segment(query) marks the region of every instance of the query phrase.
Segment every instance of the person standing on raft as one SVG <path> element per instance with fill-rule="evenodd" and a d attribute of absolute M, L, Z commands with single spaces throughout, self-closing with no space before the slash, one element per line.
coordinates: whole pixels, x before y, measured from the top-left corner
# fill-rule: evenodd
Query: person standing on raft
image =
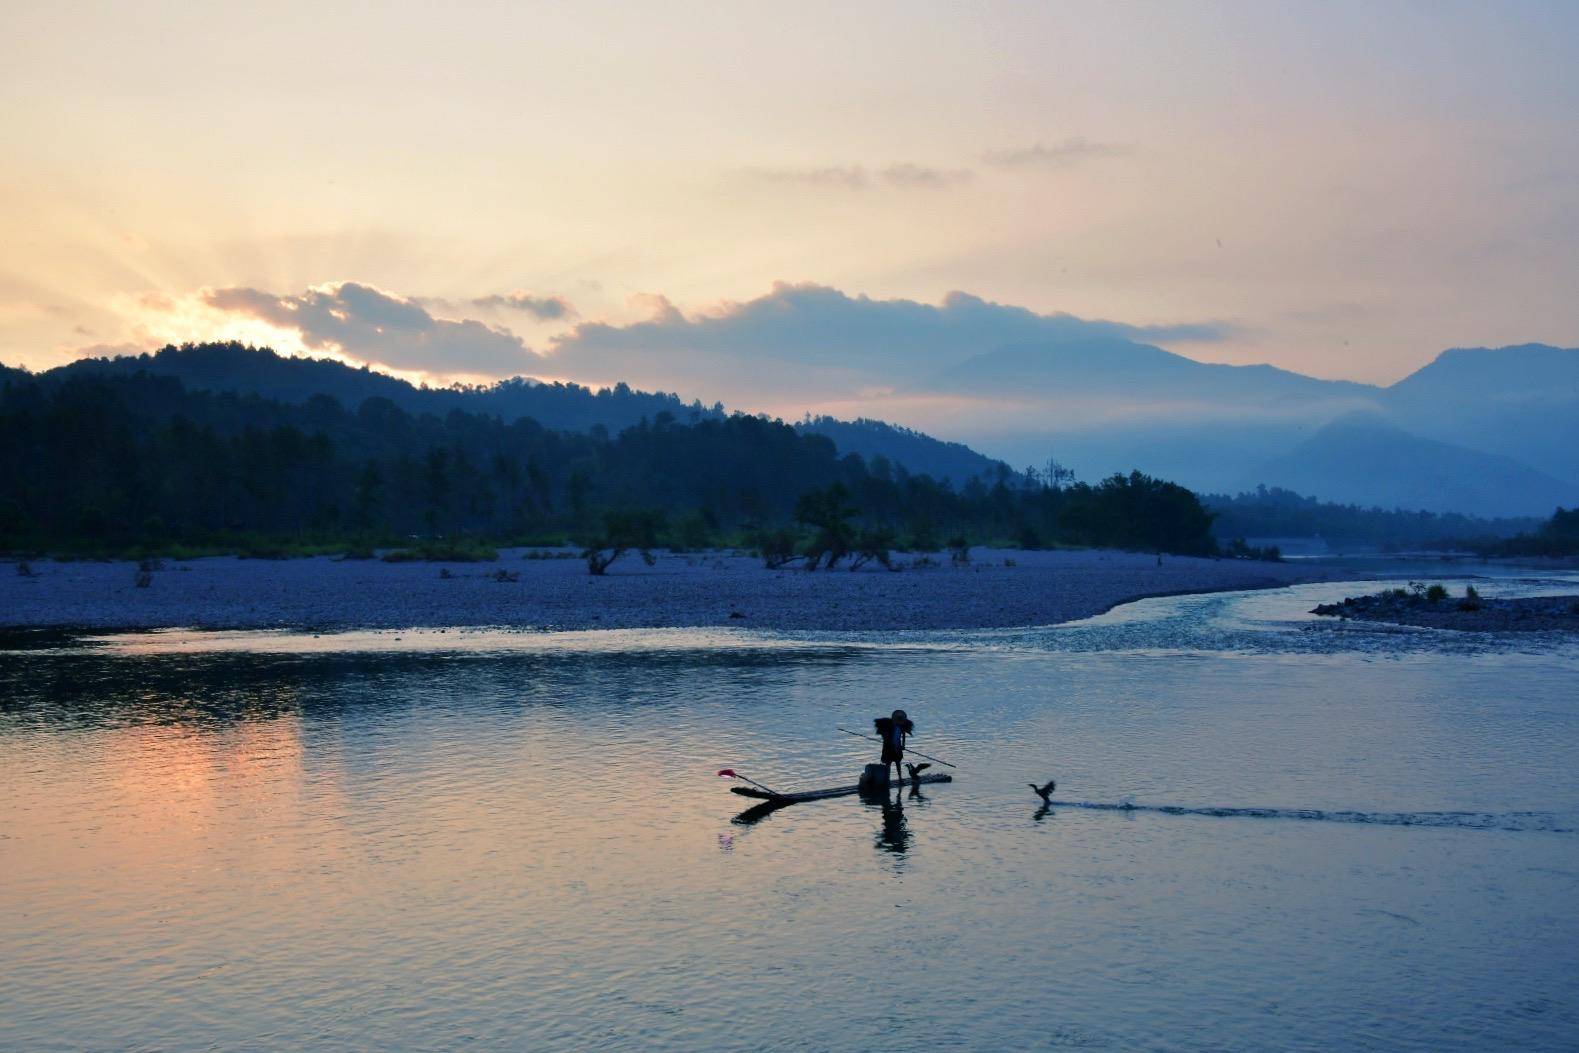
<path fill-rule="evenodd" d="M 886 770 L 888 764 L 893 763 L 898 784 L 903 785 L 904 776 L 903 769 L 904 748 L 908 738 L 914 731 L 914 724 L 903 709 L 895 709 L 889 717 L 879 717 L 874 719 L 874 727 L 882 743 L 881 761 Z"/>

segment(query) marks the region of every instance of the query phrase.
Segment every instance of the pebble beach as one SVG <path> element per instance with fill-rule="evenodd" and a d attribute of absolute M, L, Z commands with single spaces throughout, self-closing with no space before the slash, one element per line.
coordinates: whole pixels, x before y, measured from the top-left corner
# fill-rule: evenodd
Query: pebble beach
<path fill-rule="evenodd" d="M 1335 576 L 1317 565 L 1165 556 L 1104 550 L 1023 551 L 976 549 L 968 565 L 951 566 L 946 555 L 916 567 L 917 556 L 896 556 L 897 573 L 871 564 L 856 571 L 769 570 L 755 557 L 725 553 L 659 553 L 652 567 L 630 554 L 598 578 L 574 554 L 504 549 L 495 563 L 395 563 L 322 557 L 282 560 L 219 557 L 164 562 L 139 586 L 137 563 L 33 561 L 27 574 L 0 568 L 0 628 L 136 630 L 165 628 L 346 630 L 452 626 L 496 626 L 544 630 L 732 626 L 782 630 L 841 631 L 1015 627 L 1058 623 L 1093 616 L 1123 602 L 1148 596 L 1274 587 Z"/>

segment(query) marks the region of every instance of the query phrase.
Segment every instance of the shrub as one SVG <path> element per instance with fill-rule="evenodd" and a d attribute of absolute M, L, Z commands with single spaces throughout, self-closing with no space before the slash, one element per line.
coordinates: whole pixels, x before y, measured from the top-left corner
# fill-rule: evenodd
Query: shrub
<path fill-rule="evenodd" d="M 277 543 L 262 541 L 251 541 L 238 545 L 237 558 L 244 559 L 283 560 L 306 554 L 301 552 L 294 552 L 282 545 Z"/>
<path fill-rule="evenodd" d="M 863 530 L 855 543 L 855 554 L 850 566 L 850 571 L 855 571 L 867 562 L 874 560 L 887 569 L 892 570 L 896 569 L 890 558 L 890 549 L 894 542 L 894 532 L 888 528 L 879 527 Z"/>
<path fill-rule="evenodd" d="M 412 562 L 489 562 L 498 560 L 497 550 L 476 543 L 460 542 L 427 542 L 410 548 L 393 550 L 382 557 L 383 561 L 393 563 Z"/>
<path fill-rule="evenodd" d="M 593 576 L 602 576 L 608 567 L 628 551 L 635 549 L 649 567 L 656 561 L 651 549 L 657 546 L 657 537 L 663 526 L 663 513 L 658 510 L 637 509 L 604 513 L 604 531 L 590 542 L 581 554 Z"/>
<path fill-rule="evenodd" d="M 672 551 L 695 551 L 708 549 L 714 546 L 714 537 L 712 529 L 701 513 L 693 512 L 681 517 L 675 524 L 671 533 Z"/>
<path fill-rule="evenodd" d="M 1275 562 L 1282 562 L 1281 552 L 1278 546 L 1268 546 L 1262 547 L 1249 545 L 1245 538 L 1233 538 L 1221 553 L 1229 558 Z"/>
<path fill-rule="evenodd" d="M 1434 604 L 1446 599 L 1448 596 L 1448 592 L 1445 587 L 1440 584 L 1432 584 L 1424 591 L 1424 597 L 1427 602 Z"/>
<path fill-rule="evenodd" d="M 769 569 L 779 569 L 796 560 L 803 557 L 797 553 L 794 535 L 786 529 L 781 529 L 768 533 L 764 533 L 759 540 L 758 548 L 765 566 Z"/>
<path fill-rule="evenodd" d="M 904 546 L 907 551 L 922 553 L 931 553 L 939 551 L 942 546 L 939 541 L 937 535 L 930 522 L 924 520 L 914 526 Z"/>

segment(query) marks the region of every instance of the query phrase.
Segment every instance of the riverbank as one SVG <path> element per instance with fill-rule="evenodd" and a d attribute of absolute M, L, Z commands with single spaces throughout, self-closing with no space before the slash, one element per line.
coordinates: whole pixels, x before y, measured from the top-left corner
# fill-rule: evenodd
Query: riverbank
<path fill-rule="evenodd" d="M 870 566 L 851 571 L 768 570 L 755 558 L 724 553 L 661 553 L 651 568 L 629 555 L 600 577 L 590 575 L 581 560 L 506 549 L 495 563 L 391 563 L 318 557 L 290 561 L 218 557 L 164 563 L 140 584 L 137 563 L 33 561 L 27 574 L 0 568 L 0 627 L 16 629 L 290 628 L 324 630 L 488 625 L 555 630 L 610 628 L 739 626 L 769 629 L 838 631 L 1015 627 L 1068 621 L 1098 614 L 1120 603 L 1149 596 L 1259 588 L 1355 576 L 1349 571 L 1315 565 L 1163 556 L 1103 550 L 1051 551 L 975 550 L 968 566 L 951 566 L 946 554 L 918 567 L 914 556 L 897 558 L 901 573 Z"/>
<path fill-rule="evenodd" d="M 1569 595 L 1511 598 L 1459 597 L 1443 596 L 1433 600 L 1426 593 L 1392 589 L 1378 594 L 1346 598 L 1340 603 L 1318 605 L 1311 613 L 1326 616 L 1409 625 L 1418 627 L 1476 632 L 1579 631 L 1579 595 Z"/>

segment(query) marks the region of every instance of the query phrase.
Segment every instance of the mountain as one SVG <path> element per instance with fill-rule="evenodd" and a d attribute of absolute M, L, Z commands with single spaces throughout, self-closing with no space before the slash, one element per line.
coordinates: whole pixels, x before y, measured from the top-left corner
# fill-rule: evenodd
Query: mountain
<path fill-rule="evenodd" d="M 1000 463 L 1041 465 L 1052 457 L 1089 481 L 1136 469 L 1203 491 L 1235 493 L 1263 484 L 1294 489 L 1330 501 L 1494 515 L 1548 514 L 1554 502 L 1579 500 L 1579 350 L 1532 344 L 1501 348 L 1454 349 L 1388 388 L 1319 379 L 1276 368 L 1203 363 L 1124 336 L 1100 336 L 999 345 L 903 388 L 886 417 L 905 419 L 905 396 L 919 396 L 921 404 L 962 406 L 951 419 L 932 424 L 961 443 L 875 420 L 806 419 L 794 427 L 830 437 L 841 452 L 883 459 L 955 484 L 1001 470 Z M 617 386 L 604 390 L 518 378 L 480 387 L 425 388 L 365 369 L 226 344 L 167 348 L 153 355 L 79 361 L 36 377 L 45 384 L 85 373 L 128 375 L 140 371 L 176 377 L 193 390 L 244 392 L 299 405 L 321 393 L 352 409 L 368 398 L 385 398 L 408 413 L 441 416 L 455 409 L 511 421 L 529 417 L 549 428 L 581 432 L 603 427 L 614 433 L 666 414 L 681 422 L 723 416 L 725 407 Z"/>
<path fill-rule="evenodd" d="M 598 391 L 572 383 L 546 383 L 518 376 L 489 386 L 419 387 L 393 376 L 331 360 L 282 356 L 269 349 L 226 343 L 166 347 L 154 354 L 80 360 L 35 376 L 19 370 L 7 370 L 0 377 L 31 378 L 49 386 L 79 376 L 131 377 L 139 372 L 178 379 L 190 391 L 235 392 L 298 406 L 323 395 L 352 410 L 370 398 L 384 399 L 408 413 L 442 416 L 454 410 L 498 418 L 507 424 L 527 417 L 550 429 L 582 432 L 601 427 L 613 434 L 664 414 L 682 422 L 725 416 L 722 404 L 705 407 L 698 401 L 685 403 L 675 394 L 636 391 L 623 384 Z M 997 475 L 1002 465 L 959 443 L 948 443 L 912 430 L 868 419 L 849 422 L 820 416 L 794 425 L 798 433 L 827 435 L 842 454 L 856 453 L 869 460 L 881 456 L 915 474 L 925 474 L 960 485 L 974 476 Z"/>
<path fill-rule="evenodd" d="M 1553 508 L 1579 502 L 1579 485 L 1565 482 L 1508 458 L 1416 436 L 1375 413 L 1357 413 L 1338 418 L 1290 451 L 1262 463 L 1258 475 L 1298 492 L 1323 495 L 1342 494 L 1343 500 L 1369 506 L 1430 511 L 1512 515 L 1548 515 Z"/>
<path fill-rule="evenodd" d="M 1017 398 L 1105 395 L 1121 397 L 1132 403 L 1176 403 L 1182 401 L 1238 401 L 1258 409 L 1275 409 L 1300 404 L 1349 401 L 1375 396 L 1376 388 L 1354 382 L 1321 380 L 1266 365 L 1226 365 L 1200 362 L 1150 345 L 1119 337 L 1096 337 L 1056 342 L 1007 345 L 975 356 L 932 377 L 918 387 L 936 393 Z"/>
<path fill-rule="evenodd" d="M 1391 419 L 1417 433 L 1512 457 L 1560 478 L 1579 481 L 1579 350 L 1531 344 L 1494 349 L 1480 348 L 1447 350 L 1426 366 L 1385 390 L 1381 403 Z"/>

